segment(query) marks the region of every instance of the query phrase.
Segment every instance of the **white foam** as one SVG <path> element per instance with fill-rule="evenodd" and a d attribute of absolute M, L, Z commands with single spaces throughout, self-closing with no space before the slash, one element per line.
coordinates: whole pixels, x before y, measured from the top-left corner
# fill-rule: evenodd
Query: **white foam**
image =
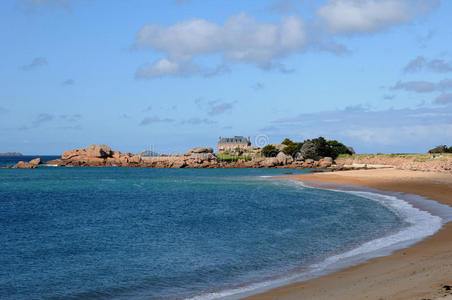
<path fill-rule="evenodd" d="M 242 287 L 209 293 L 190 298 L 194 300 L 223 299 L 239 299 L 254 294 L 262 292 L 281 286 L 296 282 L 303 281 L 318 277 L 346 267 L 358 264 L 372 258 L 391 254 L 394 250 L 405 248 L 437 232 L 442 226 L 445 220 L 424 210 L 415 207 L 403 199 L 392 195 L 381 194 L 376 192 L 340 190 L 328 188 L 328 190 L 352 194 L 372 200 L 376 201 L 390 209 L 399 216 L 406 225 L 398 231 L 389 235 L 366 242 L 355 248 L 347 252 L 331 256 L 318 263 L 312 264 L 304 272 L 288 276 L 284 278 L 261 282 Z M 301 182 L 296 182 L 303 186 L 310 188 Z M 452 208 L 447 206 L 448 209 L 452 212 Z"/>

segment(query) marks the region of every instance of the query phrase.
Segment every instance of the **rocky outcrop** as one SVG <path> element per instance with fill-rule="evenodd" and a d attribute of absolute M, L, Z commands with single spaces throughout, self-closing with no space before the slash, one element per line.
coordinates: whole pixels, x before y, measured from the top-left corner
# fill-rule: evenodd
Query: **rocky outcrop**
<path fill-rule="evenodd" d="M 36 158 L 29 161 L 29 163 L 33 165 L 37 165 L 36 166 L 42 163 L 40 158 Z"/>
<path fill-rule="evenodd" d="M 12 168 L 26 169 L 30 169 L 37 168 L 37 165 L 35 164 L 33 164 L 29 162 L 20 161 Z"/>
<path fill-rule="evenodd" d="M 50 165 L 65 166 L 108 166 L 131 167 L 170 168 L 318 168 L 322 167 L 326 168 L 332 165 L 332 159 L 328 158 L 318 161 L 297 156 L 294 158 L 281 152 L 275 157 L 261 158 L 263 157 L 252 157 L 252 159 L 240 159 L 231 162 L 227 161 L 220 161 L 213 153 L 213 149 L 208 147 L 200 147 L 189 149 L 183 154 L 176 155 L 149 157 L 138 154 L 126 153 L 111 150 L 111 148 L 105 145 L 99 145 L 93 144 L 84 149 L 76 149 L 64 152 L 61 158 L 45 163 Z"/>
<path fill-rule="evenodd" d="M 111 149 L 109 146 L 102 144 L 103 145 L 93 144 L 89 146 L 84 150 L 86 151 L 88 156 L 92 157 L 103 158 L 111 157 L 112 153 Z"/>
<path fill-rule="evenodd" d="M 281 152 L 277 154 L 276 159 L 277 159 L 279 164 L 282 165 L 290 164 L 294 161 L 293 160 L 292 156 L 286 154 L 282 152 Z"/>
<path fill-rule="evenodd" d="M 40 158 L 36 158 L 31 160 L 28 162 L 20 161 L 12 168 L 30 169 L 37 168 L 38 165 L 41 164 L 41 160 Z"/>

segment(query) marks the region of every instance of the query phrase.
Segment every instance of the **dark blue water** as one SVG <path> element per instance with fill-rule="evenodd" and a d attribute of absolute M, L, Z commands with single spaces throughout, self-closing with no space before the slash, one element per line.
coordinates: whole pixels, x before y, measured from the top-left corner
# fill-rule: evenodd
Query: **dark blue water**
<path fill-rule="evenodd" d="M 396 230 L 403 224 L 397 215 L 388 208 L 368 199 L 344 193 L 305 188 L 287 181 L 259 177 L 263 175 L 279 175 L 289 170 L 267 169 L 167 169 L 116 168 L 72 168 L 41 167 L 32 170 L 14 169 L 0 169 L 0 299 L 30 299 L 53 298 L 85 299 L 134 298 L 140 299 L 181 298 L 234 288 L 302 271 L 310 264 Z"/>

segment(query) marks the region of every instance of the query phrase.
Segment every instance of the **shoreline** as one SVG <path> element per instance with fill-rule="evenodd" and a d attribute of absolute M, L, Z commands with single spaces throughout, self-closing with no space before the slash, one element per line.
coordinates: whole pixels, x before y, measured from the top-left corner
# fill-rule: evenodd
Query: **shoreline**
<path fill-rule="evenodd" d="M 452 222 L 442 224 L 444 226 L 434 234 L 423 239 L 406 248 L 400 249 L 386 256 L 373 258 L 354 266 L 345 268 L 323 276 L 306 281 L 293 283 L 250 296 L 245 299 L 354 299 L 358 298 L 375 299 L 440 299 L 447 295 L 452 296 L 443 286 L 452 284 L 452 228 Z M 351 185 L 384 191 L 418 195 L 445 205 L 452 206 L 452 176 L 443 173 L 412 171 L 392 169 L 370 170 L 348 171 L 329 173 L 319 173 L 289 176 L 284 177 L 310 183 L 308 185 L 313 187 L 333 189 L 339 185 Z"/>

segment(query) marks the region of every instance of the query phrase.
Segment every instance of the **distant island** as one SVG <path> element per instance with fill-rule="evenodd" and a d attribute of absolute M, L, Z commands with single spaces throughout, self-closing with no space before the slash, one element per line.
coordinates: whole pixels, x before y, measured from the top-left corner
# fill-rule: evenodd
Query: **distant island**
<path fill-rule="evenodd" d="M 0 156 L 23 156 L 23 154 L 18 152 L 8 152 L 4 153 L 0 153 Z"/>

